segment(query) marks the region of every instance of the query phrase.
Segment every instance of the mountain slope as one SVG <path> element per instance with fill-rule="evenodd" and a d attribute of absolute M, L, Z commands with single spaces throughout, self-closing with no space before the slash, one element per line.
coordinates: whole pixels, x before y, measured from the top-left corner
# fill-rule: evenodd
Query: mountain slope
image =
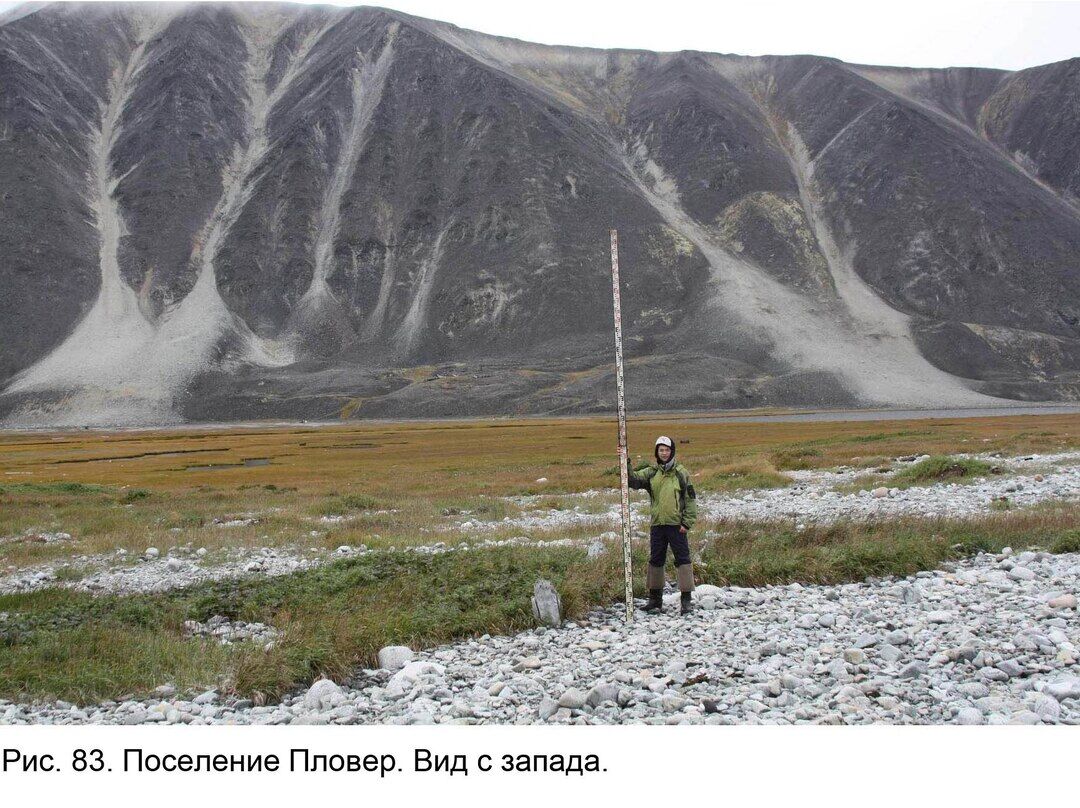
<path fill-rule="evenodd" d="M 493 37 L 381 9 L 270 5 L 45 4 L 0 23 L 0 289 L 0 415 L 12 423 L 105 424 L 271 417 L 314 418 L 594 411 L 612 406 L 607 228 L 621 230 L 630 405 L 638 409 L 782 405 L 991 405 L 1006 399 L 1080 399 L 1080 209 L 1077 202 L 1078 113 L 1073 61 L 1014 73 L 979 69 L 913 70 L 859 66 L 819 57 L 751 57 L 548 47 Z"/>

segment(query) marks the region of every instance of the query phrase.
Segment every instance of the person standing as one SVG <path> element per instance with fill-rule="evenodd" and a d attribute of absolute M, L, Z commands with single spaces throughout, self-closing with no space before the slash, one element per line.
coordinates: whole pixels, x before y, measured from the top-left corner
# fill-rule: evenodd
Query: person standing
<path fill-rule="evenodd" d="M 693 571 L 689 547 L 688 534 L 697 519 L 696 493 L 688 471 L 675 458 L 675 445 L 670 437 L 660 435 L 655 442 L 654 453 L 656 464 L 638 471 L 632 469 L 627 457 L 629 488 L 648 491 L 651 505 L 650 556 L 646 580 L 649 598 L 644 610 L 649 613 L 662 611 L 662 595 L 667 551 L 669 546 L 675 559 L 677 580 L 681 595 L 681 615 L 692 612 Z"/>

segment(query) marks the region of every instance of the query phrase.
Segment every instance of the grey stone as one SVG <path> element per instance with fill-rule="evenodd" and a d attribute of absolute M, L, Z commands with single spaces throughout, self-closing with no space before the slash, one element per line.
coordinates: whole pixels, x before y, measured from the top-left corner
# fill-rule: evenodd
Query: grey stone
<path fill-rule="evenodd" d="M 988 696 L 990 692 L 987 686 L 979 682 L 966 682 L 957 686 L 957 691 L 962 693 L 967 696 L 974 699 L 982 698 Z"/>
<path fill-rule="evenodd" d="M 883 661 L 889 663 L 894 663 L 903 657 L 903 652 L 898 648 L 892 645 L 883 645 L 878 651 L 878 657 Z"/>
<path fill-rule="evenodd" d="M 413 661 L 415 657 L 414 651 L 406 646 L 387 646 L 380 649 L 377 656 L 379 668 L 390 671 L 395 672 L 402 668 L 408 663 Z"/>
<path fill-rule="evenodd" d="M 564 708 L 574 710 L 581 709 L 586 703 L 586 694 L 576 688 L 569 688 L 562 693 L 558 701 L 558 706 Z"/>
<path fill-rule="evenodd" d="M 1041 692 L 1045 693 L 1060 701 L 1067 699 L 1080 699 L 1080 677 L 1066 677 L 1054 682 L 1046 683 L 1043 687 Z"/>
<path fill-rule="evenodd" d="M 535 582 L 532 603 L 533 614 L 537 621 L 547 626 L 558 627 L 562 622 L 562 608 L 561 599 L 553 584 L 549 581 L 541 579 Z"/>
<path fill-rule="evenodd" d="M 965 725 L 981 725 L 986 723 L 985 717 L 978 709 L 971 707 L 966 707 L 959 710 L 954 718 L 954 723 Z"/>
<path fill-rule="evenodd" d="M 1038 715 L 1042 720 L 1050 722 L 1055 722 L 1060 718 L 1062 709 L 1060 704 L 1057 699 L 1044 693 L 1031 693 L 1027 699 L 1027 704 L 1030 710 Z"/>
<path fill-rule="evenodd" d="M 1016 677 L 1021 676 L 1024 672 L 1023 666 L 1015 660 L 1011 659 L 1006 659 L 996 664 L 996 668 L 1004 673 L 1009 677 Z"/>
<path fill-rule="evenodd" d="M 556 713 L 559 708 L 558 702 L 546 696 L 541 699 L 538 710 L 538 715 L 541 720 L 546 720 L 550 718 Z"/>
<path fill-rule="evenodd" d="M 1058 610 L 1071 609 L 1075 610 L 1077 607 L 1077 596 L 1070 594 L 1064 594 L 1053 598 L 1048 601 L 1048 606 L 1053 609 Z"/>
<path fill-rule="evenodd" d="M 917 678 L 926 674 L 927 670 L 927 665 L 925 662 L 916 660 L 908 664 L 901 669 L 898 675 L 899 679 L 910 679 Z"/>
<path fill-rule="evenodd" d="M 602 703 L 607 701 L 616 702 L 619 691 L 619 686 L 613 683 L 600 683 L 591 688 L 586 697 L 586 703 L 594 707 L 598 706 Z"/>
<path fill-rule="evenodd" d="M 661 707 L 666 712 L 674 712 L 682 710 L 688 704 L 688 700 L 684 697 L 672 695 L 666 695 L 661 698 Z"/>
<path fill-rule="evenodd" d="M 1035 725 L 1041 723 L 1043 719 L 1039 714 L 1029 710 L 1023 710 L 1013 714 L 1009 720 L 1009 724 L 1022 725 Z"/>
<path fill-rule="evenodd" d="M 520 659 L 512 666 L 515 671 L 519 671 L 535 670 L 542 667 L 542 663 L 539 657 L 533 656 Z"/>
<path fill-rule="evenodd" d="M 853 644 L 854 648 L 860 649 L 864 649 L 876 646 L 880 640 L 878 636 L 866 633 L 863 633 L 858 636 Z"/>
<path fill-rule="evenodd" d="M 789 673 L 785 673 L 780 678 L 780 682 L 782 687 L 787 690 L 796 690 L 803 684 L 803 680 L 794 675 Z"/>
<path fill-rule="evenodd" d="M 303 706 L 310 710 L 319 711 L 328 710 L 339 706 L 346 700 L 341 687 L 331 680 L 322 679 L 313 683 L 306 692 L 303 698 Z"/>
<path fill-rule="evenodd" d="M 838 658 L 831 661 L 826 667 L 828 674 L 838 681 L 847 681 L 850 677 L 848 673 L 846 665 L 843 659 Z"/>

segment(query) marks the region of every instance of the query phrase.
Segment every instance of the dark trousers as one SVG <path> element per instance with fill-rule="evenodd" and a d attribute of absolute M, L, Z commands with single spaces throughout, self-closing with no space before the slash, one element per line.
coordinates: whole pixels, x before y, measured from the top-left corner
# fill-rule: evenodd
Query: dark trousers
<path fill-rule="evenodd" d="M 665 566 L 668 546 L 670 546 L 674 557 L 676 566 L 691 564 L 691 558 L 687 534 L 680 532 L 678 525 L 657 525 L 651 527 L 650 536 L 650 565 L 661 568 Z"/>

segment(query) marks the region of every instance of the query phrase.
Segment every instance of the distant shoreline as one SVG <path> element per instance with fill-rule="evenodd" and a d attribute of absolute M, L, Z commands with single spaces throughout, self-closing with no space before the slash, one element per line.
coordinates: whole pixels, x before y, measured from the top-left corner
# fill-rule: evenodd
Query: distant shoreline
<path fill-rule="evenodd" d="M 653 411 L 631 415 L 629 421 L 693 421 L 699 423 L 737 423 L 882 421 L 950 418 L 1010 417 L 1032 415 L 1080 415 L 1080 403 L 1074 404 L 1030 404 L 972 408 L 908 409 L 775 409 L 696 411 Z M 541 414 L 400 419 L 361 419 L 330 421 L 284 421 L 190 422 L 167 424 L 102 427 L 44 426 L 6 427 L 0 430 L 0 435 L 45 433 L 54 434 L 177 432 L 196 430 L 237 430 L 302 428 L 313 429 L 386 424 L 438 424 L 523 421 L 551 422 L 614 419 L 614 414 L 589 413 L 578 415 L 545 415 Z"/>

